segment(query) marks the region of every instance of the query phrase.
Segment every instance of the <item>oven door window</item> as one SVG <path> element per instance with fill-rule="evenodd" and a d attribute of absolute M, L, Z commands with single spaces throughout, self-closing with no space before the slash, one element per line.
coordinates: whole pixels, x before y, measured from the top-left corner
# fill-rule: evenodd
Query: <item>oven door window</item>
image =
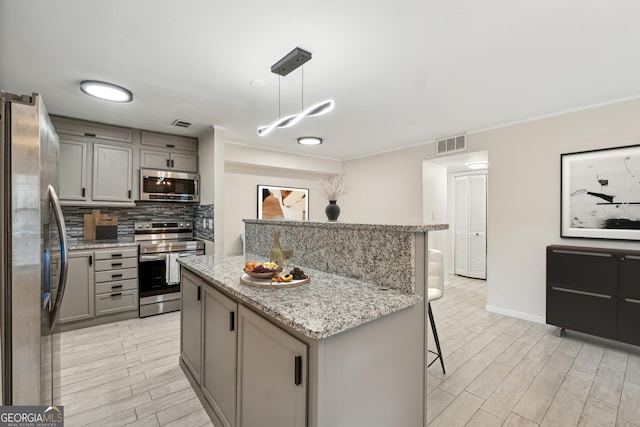
<path fill-rule="evenodd" d="M 167 286 L 166 279 L 166 260 L 158 260 L 156 261 L 147 261 L 139 263 L 139 272 L 140 292 L 141 296 L 148 296 L 157 294 L 161 291 L 166 290 Z"/>
<path fill-rule="evenodd" d="M 196 185 L 194 180 L 188 179 L 183 179 L 160 177 L 151 177 L 145 176 L 143 179 L 143 192 L 151 194 L 176 194 L 195 195 L 196 191 Z"/>

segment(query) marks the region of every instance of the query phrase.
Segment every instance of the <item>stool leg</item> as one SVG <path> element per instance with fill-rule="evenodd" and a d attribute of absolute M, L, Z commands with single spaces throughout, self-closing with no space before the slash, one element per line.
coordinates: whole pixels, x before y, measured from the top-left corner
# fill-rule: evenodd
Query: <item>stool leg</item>
<path fill-rule="evenodd" d="M 442 368 L 444 374 L 446 374 L 445 368 L 444 364 L 440 345 L 436 327 L 432 311 L 430 301 L 428 304 L 428 312 L 431 326 L 436 346 L 437 350 L 437 357 L 438 359 L 439 357 Z"/>

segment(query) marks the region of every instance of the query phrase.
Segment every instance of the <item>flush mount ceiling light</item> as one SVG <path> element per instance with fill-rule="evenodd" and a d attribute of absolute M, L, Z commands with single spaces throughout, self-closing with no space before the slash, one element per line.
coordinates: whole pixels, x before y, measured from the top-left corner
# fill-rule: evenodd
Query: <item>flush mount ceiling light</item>
<path fill-rule="evenodd" d="M 313 58 L 311 53 L 297 47 L 286 55 L 270 68 L 272 72 L 279 75 L 279 85 L 278 102 L 279 118 L 270 125 L 258 127 L 258 136 L 264 136 L 268 134 L 273 130 L 277 128 L 286 128 L 294 125 L 304 118 L 318 116 L 326 113 L 330 111 L 334 108 L 334 100 L 329 100 L 323 101 L 304 110 L 304 68 L 302 68 L 302 75 L 301 108 L 301 112 L 282 118 L 280 114 L 280 77 L 287 75 Z"/>
<path fill-rule="evenodd" d="M 132 101 L 133 97 L 132 92 L 122 87 L 110 83 L 92 80 L 86 80 L 81 82 L 80 88 L 82 92 L 90 96 L 100 99 L 114 102 L 127 103 Z"/>
<path fill-rule="evenodd" d="M 488 162 L 486 161 L 473 161 L 475 162 L 471 162 L 465 163 L 465 166 L 470 169 L 486 169 L 488 166 Z"/>
<path fill-rule="evenodd" d="M 305 145 L 318 145 L 322 144 L 323 140 L 322 138 L 316 137 L 306 136 L 308 137 L 302 137 L 298 138 L 298 144 Z"/>

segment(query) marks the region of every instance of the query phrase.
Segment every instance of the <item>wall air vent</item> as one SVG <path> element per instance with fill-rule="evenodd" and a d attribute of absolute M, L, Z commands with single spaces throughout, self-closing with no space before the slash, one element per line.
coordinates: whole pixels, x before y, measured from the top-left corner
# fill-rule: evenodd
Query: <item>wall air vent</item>
<path fill-rule="evenodd" d="M 436 155 L 442 155 L 454 152 L 465 151 L 467 150 L 466 141 L 466 133 L 461 135 L 453 136 L 436 140 Z"/>
<path fill-rule="evenodd" d="M 176 119 L 172 124 L 172 126 L 187 128 L 191 126 L 193 124 L 189 122 L 184 120 Z"/>

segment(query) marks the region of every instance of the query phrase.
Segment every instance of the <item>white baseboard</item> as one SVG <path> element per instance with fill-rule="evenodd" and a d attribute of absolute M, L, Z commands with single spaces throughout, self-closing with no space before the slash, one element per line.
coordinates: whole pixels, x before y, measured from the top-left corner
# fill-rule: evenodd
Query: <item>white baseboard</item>
<path fill-rule="evenodd" d="M 516 318 L 533 322 L 541 324 L 546 324 L 546 318 L 542 316 L 538 316 L 523 312 L 508 309 L 501 307 L 489 305 L 485 305 L 485 310 L 489 312 L 503 315 Z"/>

